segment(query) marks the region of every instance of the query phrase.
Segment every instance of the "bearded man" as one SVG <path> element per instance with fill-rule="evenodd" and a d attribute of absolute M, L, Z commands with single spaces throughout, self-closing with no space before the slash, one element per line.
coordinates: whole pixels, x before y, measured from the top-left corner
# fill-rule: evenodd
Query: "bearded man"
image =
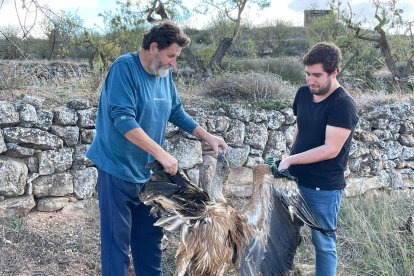
<path fill-rule="evenodd" d="M 110 69 L 103 85 L 100 97 L 96 123 L 96 136 L 86 155 L 98 168 L 98 190 L 100 214 L 102 276 L 127 276 L 130 261 L 129 252 L 131 251 L 136 275 L 162 275 L 161 262 L 161 247 L 162 229 L 153 225 L 156 220 L 150 213 L 150 206 L 146 206 L 139 200 L 138 196 L 142 186 L 150 177 L 150 171 L 145 164 L 157 159 L 163 167 L 165 172 L 174 175 L 178 169 L 178 160 L 163 149 L 165 134 L 167 123 L 171 122 L 183 130 L 210 144 L 217 156 L 220 146 L 225 153 L 228 147 L 222 138 L 212 135 L 202 128 L 184 111 L 171 75 L 171 68 L 176 66 L 177 59 L 183 48 L 189 46 L 190 40 L 180 28 L 170 21 L 164 21 L 155 25 L 145 34 L 140 51 L 121 56 L 115 60 Z"/>

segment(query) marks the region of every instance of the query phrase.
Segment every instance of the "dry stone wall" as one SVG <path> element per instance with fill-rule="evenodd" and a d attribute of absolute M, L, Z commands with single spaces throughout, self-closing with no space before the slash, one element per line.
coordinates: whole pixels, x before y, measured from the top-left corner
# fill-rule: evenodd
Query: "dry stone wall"
<path fill-rule="evenodd" d="M 17 74 L 26 78 L 32 77 L 36 79 L 46 80 L 59 78 L 60 79 L 66 79 L 76 77 L 80 77 L 90 75 L 91 71 L 89 64 L 85 62 L 53 61 L 55 62 L 28 60 L 23 61 L 11 60 L 0 60 L 0 72 L 12 72 L 17 75 Z"/>
<path fill-rule="evenodd" d="M 65 105 L 49 110 L 42 108 L 42 99 L 27 96 L 15 102 L 0 101 L 0 217 L 23 216 L 34 208 L 41 211 L 55 211 L 63 208 L 70 202 L 89 198 L 96 195 L 97 170 L 84 154 L 95 136 L 94 127 L 97 109 L 84 99 L 71 100 Z M 382 189 L 412 191 L 414 186 L 414 117 L 411 105 L 406 102 L 360 109 L 360 120 L 355 131 L 350 156 L 349 167 L 346 173 L 348 185 L 345 192 L 349 196 L 361 194 Z M 192 108 L 186 109 L 198 122 L 203 128 L 224 138 L 230 147 L 228 154 L 231 170 L 229 177 L 224 186 L 225 193 L 229 196 L 249 196 L 252 188 L 252 169 L 256 164 L 263 163 L 267 156 L 272 156 L 278 159 L 288 155 L 294 129 L 295 117 L 291 108 L 270 111 L 258 110 L 250 110 L 235 106 L 227 110 L 206 111 L 200 108 Z M 211 157 L 212 150 L 206 143 L 198 141 L 193 135 L 181 131 L 173 125 L 167 125 L 165 148 L 179 160 L 179 164 L 193 182 L 203 187 L 207 183 L 213 181 L 214 161 Z"/>

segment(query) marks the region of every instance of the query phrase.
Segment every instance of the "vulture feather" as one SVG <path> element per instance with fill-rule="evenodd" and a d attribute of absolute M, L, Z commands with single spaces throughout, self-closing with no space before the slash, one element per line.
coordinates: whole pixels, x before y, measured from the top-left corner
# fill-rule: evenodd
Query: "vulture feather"
<path fill-rule="evenodd" d="M 168 231 L 181 230 L 181 239 L 176 256 L 176 270 L 175 275 L 205 275 L 212 276 L 225 274 L 230 265 L 235 267 L 241 275 L 287 275 L 293 268 L 293 259 L 297 248 L 300 243 L 300 228 L 304 224 L 324 232 L 310 211 L 301 195 L 296 183 L 287 171 L 272 171 L 270 166 L 265 164 L 257 165 L 253 171 L 253 192 L 244 210 L 237 211 L 234 207 L 225 200 L 221 193 L 223 183 L 218 183 L 217 179 L 226 180 L 229 172 L 229 164 L 222 154 L 218 154 L 213 184 L 201 183 L 208 190 L 209 194 L 192 184 L 180 169 L 176 175 L 172 176 L 164 172 L 162 166 L 156 161 L 149 163 L 148 167 L 152 170 L 152 175 L 141 190 L 140 197 L 143 202 L 163 211 L 164 216 L 155 223 Z"/>
<path fill-rule="evenodd" d="M 306 204 L 294 179 L 287 171 L 272 171 L 271 166 L 264 164 L 259 164 L 253 170 L 253 190 L 252 195 L 244 211 L 249 221 L 256 230 L 256 234 L 245 248 L 239 270 L 239 274 L 243 276 L 266 275 L 287 275 L 294 269 L 293 261 L 297 248 L 301 242 L 300 231 L 300 227 L 304 224 L 325 233 L 329 231 L 322 228 L 314 217 Z"/>
<path fill-rule="evenodd" d="M 236 267 L 240 266 L 241 255 L 246 244 L 253 235 L 252 227 L 244 216 L 240 215 L 232 205 L 226 202 L 221 193 L 221 188 L 213 183 L 209 185 L 210 189 L 220 188 L 220 191 L 213 191 L 218 200 L 213 199 L 204 191 L 191 183 L 180 170 L 173 176 L 165 173 L 157 160 L 147 165 L 153 172 L 149 181 L 147 181 L 141 190 L 140 196 L 141 201 L 163 211 L 164 217 L 160 218 L 155 224 L 169 231 L 179 229 L 181 233 L 181 241 L 176 252 L 176 268 L 175 275 L 204 275 L 215 276 L 224 275 L 230 265 Z M 225 178 L 229 171 L 227 160 L 220 153 L 217 158 L 217 164 L 215 168 L 215 174 Z"/>

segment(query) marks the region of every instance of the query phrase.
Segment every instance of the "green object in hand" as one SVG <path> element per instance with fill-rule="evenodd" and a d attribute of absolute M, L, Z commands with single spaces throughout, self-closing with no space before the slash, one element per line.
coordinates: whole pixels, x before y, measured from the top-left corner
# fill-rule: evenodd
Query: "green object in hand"
<path fill-rule="evenodd" d="M 267 157 L 265 161 L 265 163 L 271 166 L 275 164 L 275 158 L 270 156 L 271 157 Z"/>

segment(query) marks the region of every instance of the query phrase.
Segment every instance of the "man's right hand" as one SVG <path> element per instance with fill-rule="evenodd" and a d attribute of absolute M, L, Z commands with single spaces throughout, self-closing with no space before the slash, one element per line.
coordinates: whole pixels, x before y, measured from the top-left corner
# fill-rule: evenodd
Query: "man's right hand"
<path fill-rule="evenodd" d="M 154 141 L 140 128 L 135 128 L 125 133 L 125 136 L 128 140 L 149 153 L 155 157 L 161 164 L 164 168 L 164 171 L 172 175 L 176 174 L 178 170 L 178 163 L 177 159 L 164 150 L 163 148 Z"/>
<path fill-rule="evenodd" d="M 178 160 L 167 152 L 166 152 L 159 158 L 156 159 L 160 162 L 164 169 L 164 173 L 165 172 L 169 174 L 174 175 L 177 173 L 178 169 Z"/>

